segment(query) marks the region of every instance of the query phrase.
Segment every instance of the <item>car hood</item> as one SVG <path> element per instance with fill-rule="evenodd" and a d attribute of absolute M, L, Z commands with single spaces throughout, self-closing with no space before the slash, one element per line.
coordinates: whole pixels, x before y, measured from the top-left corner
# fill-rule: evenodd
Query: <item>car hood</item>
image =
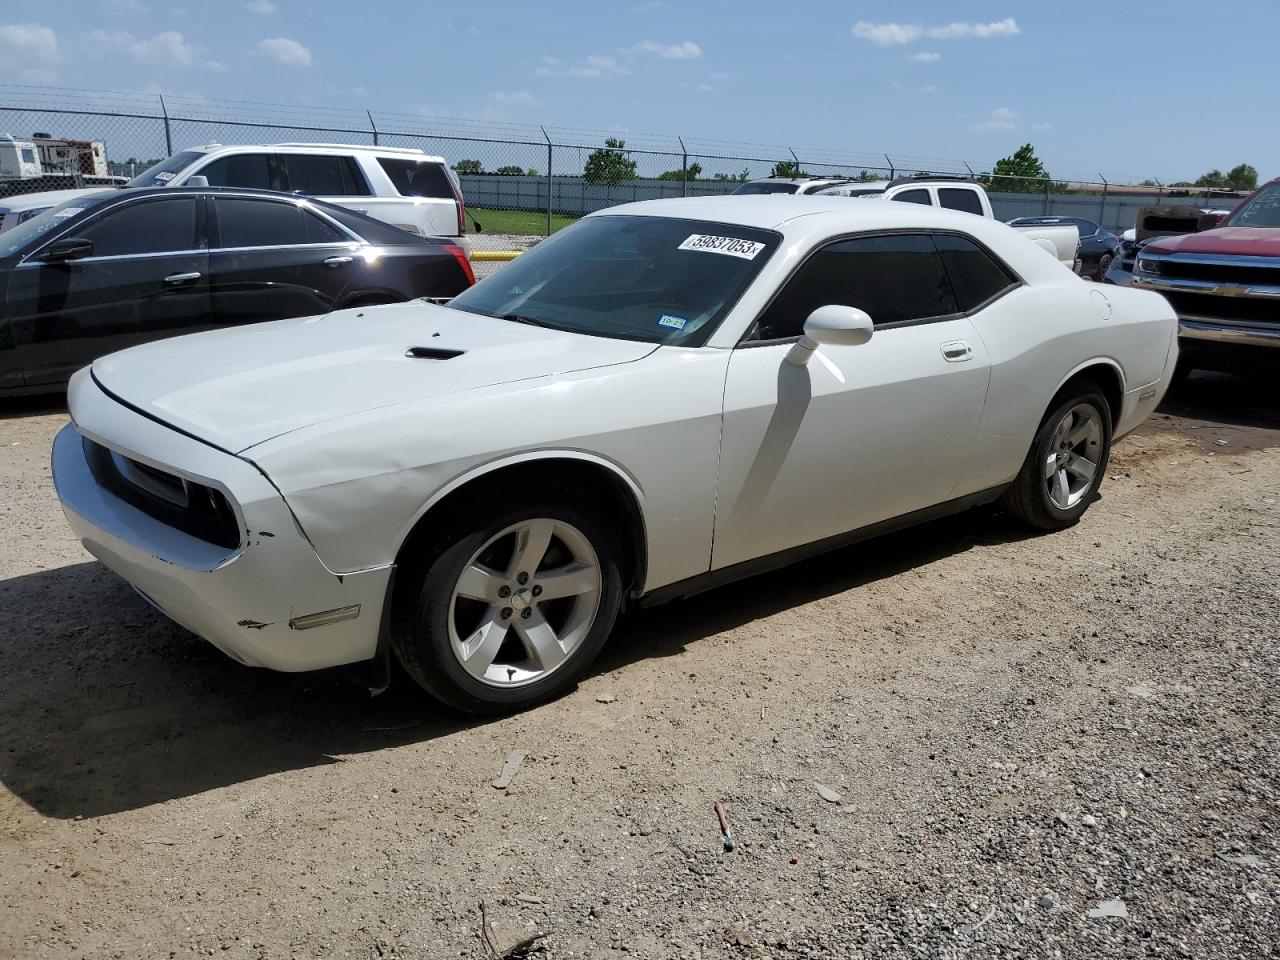
<path fill-rule="evenodd" d="M 1195 233 L 1153 239 L 1144 249 L 1148 251 L 1160 253 L 1184 253 L 1230 255 L 1280 256 L 1280 228 L 1238 227 L 1226 227 Z"/>
<path fill-rule="evenodd" d="M 419 302 L 339 311 L 320 317 L 281 321 L 196 334 L 139 346 L 96 360 L 92 375 L 105 390 L 144 413 L 232 453 L 307 426 L 385 406 L 474 389 L 638 360 L 657 348 L 654 344 L 581 335 L 524 325 Z"/>

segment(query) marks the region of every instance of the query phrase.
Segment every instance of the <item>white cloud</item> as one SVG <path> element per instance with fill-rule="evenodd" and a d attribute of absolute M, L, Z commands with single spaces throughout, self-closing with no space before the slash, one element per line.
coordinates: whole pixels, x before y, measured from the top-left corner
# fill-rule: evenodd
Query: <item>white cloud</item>
<path fill-rule="evenodd" d="M 127 16 L 141 16 L 150 13 L 150 8 L 140 0 L 112 0 L 106 5 L 109 12 L 116 15 Z"/>
<path fill-rule="evenodd" d="M 879 46 L 904 45 L 916 41 L 922 36 L 923 28 L 917 24 L 883 23 L 879 24 L 859 20 L 852 29 L 853 36 L 867 40 Z"/>
<path fill-rule="evenodd" d="M 932 63 L 940 61 L 942 57 L 941 53 L 933 52 L 924 51 L 912 54 L 907 58 L 913 62 L 925 63 Z"/>
<path fill-rule="evenodd" d="M 46 82 L 54 78 L 53 67 L 58 63 L 61 57 L 57 36 L 53 29 L 34 23 L 22 24 L 0 24 L 0 73 L 38 82 Z"/>
<path fill-rule="evenodd" d="M 191 66 L 199 65 L 212 69 L 225 69 L 224 65 L 214 61 L 204 60 L 204 50 L 187 42 L 181 33 L 174 31 L 164 31 L 150 38 L 139 38 L 126 31 L 93 30 L 89 37 L 99 48 L 124 52 L 140 62 L 161 65 Z"/>
<path fill-rule="evenodd" d="M 650 13 L 669 6 L 668 0 L 647 0 L 632 8 L 632 12 L 638 14 Z"/>
<path fill-rule="evenodd" d="M 972 129 L 982 131 L 1012 130 L 1017 126 L 1018 114 L 1008 107 L 998 107 L 993 109 L 987 119 L 973 125 Z"/>
<path fill-rule="evenodd" d="M 631 55 L 652 55 L 663 59 L 680 60 L 701 58 L 702 53 L 701 49 L 698 44 L 691 41 L 687 41 L 670 44 L 662 44 L 649 41 L 644 41 L 629 48 L 623 49 L 623 53 Z"/>
<path fill-rule="evenodd" d="M 269 38 L 261 41 L 256 45 L 257 53 L 284 66 L 312 67 L 312 55 L 308 48 L 298 41 L 290 38 Z"/>
<path fill-rule="evenodd" d="M 505 106 L 527 107 L 535 105 L 537 101 L 533 95 L 527 90 L 508 91 L 495 91 L 490 94 L 490 98 L 496 103 Z"/>
<path fill-rule="evenodd" d="M 879 46 L 907 45 L 925 37 L 936 39 L 988 38 L 1013 36 L 1022 32 L 1013 18 L 984 23 L 955 22 L 940 26 L 924 26 L 920 24 L 858 22 L 852 28 L 853 35 Z"/>
<path fill-rule="evenodd" d="M 931 27 L 926 30 L 926 35 L 937 39 L 1005 37 L 1018 35 L 1021 31 L 1014 19 L 1010 17 L 1002 20 L 986 23 L 974 23 L 956 22 L 940 27 Z"/>
<path fill-rule="evenodd" d="M 536 75 L 549 76 L 557 75 L 578 78 L 599 78 L 626 75 L 629 70 L 613 56 L 594 54 L 573 65 L 555 57 L 545 56 L 541 58 L 543 65 L 535 69 Z"/>
<path fill-rule="evenodd" d="M 270 0 L 249 0 L 243 4 L 245 9 L 254 14 L 264 16 L 272 15 L 278 12 L 278 6 Z"/>

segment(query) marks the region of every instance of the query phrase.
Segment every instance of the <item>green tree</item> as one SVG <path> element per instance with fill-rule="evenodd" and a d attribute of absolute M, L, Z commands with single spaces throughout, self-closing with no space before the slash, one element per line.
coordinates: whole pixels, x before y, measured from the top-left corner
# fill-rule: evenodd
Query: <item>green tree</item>
<path fill-rule="evenodd" d="M 884 180 L 886 178 L 883 172 L 875 171 L 863 170 L 853 179 L 859 182 L 870 182 Z"/>
<path fill-rule="evenodd" d="M 536 177 L 540 176 L 540 171 L 536 168 L 527 168 L 525 175 L 531 177 Z"/>
<path fill-rule="evenodd" d="M 520 176 L 525 175 L 525 170 L 521 166 L 515 165 L 505 165 L 496 169 L 495 173 L 499 175 L 511 175 Z"/>
<path fill-rule="evenodd" d="M 625 140 L 610 137 L 606 139 L 605 146 L 592 152 L 588 157 L 584 167 L 583 179 L 589 183 L 613 185 L 624 180 L 636 179 L 637 162 L 629 158 L 624 151 Z"/>
<path fill-rule="evenodd" d="M 990 189 L 1001 192 L 1044 193 L 1049 174 L 1030 143 L 1023 145 L 1011 155 L 998 161 L 991 172 L 983 174 L 979 179 Z"/>
<path fill-rule="evenodd" d="M 1227 177 L 1219 170 L 1215 168 L 1202 175 L 1194 182 L 1194 186 L 1204 187 L 1218 189 L 1226 189 L 1228 185 Z"/>
<path fill-rule="evenodd" d="M 779 161 L 774 164 L 769 175 L 770 177 L 779 178 L 787 178 L 792 179 L 807 176 L 808 174 L 801 170 L 798 162 L 794 161 Z"/>
<path fill-rule="evenodd" d="M 483 166 L 480 161 L 473 159 L 463 159 L 458 161 L 453 165 L 453 169 L 459 174 L 480 174 L 484 173 Z"/>
<path fill-rule="evenodd" d="M 685 179 L 686 171 L 688 181 L 696 180 L 702 172 L 702 168 L 699 163 L 695 162 L 687 165 L 687 171 L 678 169 L 666 171 L 658 175 L 656 179 L 660 180 L 675 181 L 680 181 Z"/>
<path fill-rule="evenodd" d="M 1225 176 L 1232 190 L 1251 191 L 1257 188 L 1258 178 L 1258 171 L 1250 165 L 1242 163 L 1231 169 Z"/>
<path fill-rule="evenodd" d="M 733 182 L 746 183 L 750 178 L 750 174 L 749 169 L 745 168 L 737 174 L 715 173 L 711 179 L 715 182 Z"/>

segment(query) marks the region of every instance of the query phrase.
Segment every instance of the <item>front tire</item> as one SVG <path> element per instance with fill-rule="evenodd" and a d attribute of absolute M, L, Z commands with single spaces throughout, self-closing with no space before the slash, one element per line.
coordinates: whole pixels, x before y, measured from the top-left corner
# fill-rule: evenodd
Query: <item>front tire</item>
<path fill-rule="evenodd" d="M 623 590 L 619 551 L 605 512 L 578 494 L 541 489 L 509 491 L 518 506 L 495 510 L 479 501 L 460 511 L 458 520 L 432 538 L 434 548 L 404 565 L 392 622 L 391 647 L 408 674 L 429 694 L 453 708 L 472 713 L 500 713 L 523 709 L 554 697 L 573 685 L 595 658 L 612 629 L 620 607 Z"/>
<path fill-rule="evenodd" d="M 1096 274 L 1096 278 L 1099 283 L 1105 281 L 1107 273 L 1113 261 L 1112 254 L 1106 253 L 1100 258 Z"/>
<path fill-rule="evenodd" d="M 1108 401 L 1095 384 L 1085 382 L 1061 394 L 1043 421 L 1020 472 L 1002 500 L 1007 510 L 1027 524 L 1045 530 L 1060 530 L 1075 524 L 1095 498 L 1109 459 L 1112 434 L 1112 418 Z"/>

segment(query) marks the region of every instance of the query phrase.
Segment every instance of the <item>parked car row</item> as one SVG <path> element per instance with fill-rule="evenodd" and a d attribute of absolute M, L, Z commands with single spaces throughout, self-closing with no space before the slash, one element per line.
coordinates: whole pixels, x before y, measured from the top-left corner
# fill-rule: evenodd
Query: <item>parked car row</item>
<path fill-rule="evenodd" d="M 338 307 L 398 302 L 419 297 L 450 298 L 475 282 L 466 252 L 451 239 L 419 237 L 336 205 L 277 193 L 230 188 L 182 187 L 79 192 L 0 236 L 0 393 L 41 392 L 64 385 L 73 372 L 100 356 L 145 341 L 218 327 L 326 313 Z"/>

